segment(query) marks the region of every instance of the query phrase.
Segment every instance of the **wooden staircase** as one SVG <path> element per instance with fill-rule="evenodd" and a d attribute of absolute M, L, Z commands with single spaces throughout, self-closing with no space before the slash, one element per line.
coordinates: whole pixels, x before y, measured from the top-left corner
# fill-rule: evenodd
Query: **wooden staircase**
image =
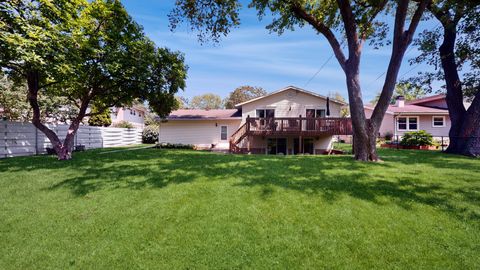
<path fill-rule="evenodd" d="M 232 134 L 230 138 L 229 143 L 230 152 L 233 153 L 241 153 L 242 151 L 240 147 L 238 145 L 247 135 L 248 127 L 247 122 L 242 125 Z"/>

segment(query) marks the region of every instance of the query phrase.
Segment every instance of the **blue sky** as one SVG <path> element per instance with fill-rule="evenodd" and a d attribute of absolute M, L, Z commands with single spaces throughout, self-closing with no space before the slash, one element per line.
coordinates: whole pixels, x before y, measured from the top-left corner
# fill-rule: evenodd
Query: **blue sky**
<path fill-rule="evenodd" d="M 269 92 L 274 91 L 289 85 L 293 85 L 326 95 L 330 92 L 338 92 L 347 98 L 347 93 L 344 74 L 335 58 L 331 59 L 319 73 L 311 80 L 314 75 L 331 55 L 332 51 L 324 37 L 315 33 L 309 26 L 286 32 L 280 36 L 275 33 L 270 33 L 265 27 L 270 22 L 269 18 L 259 21 L 254 10 L 246 8 L 248 2 L 244 4 L 244 8 L 240 14 L 241 23 L 240 27 L 235 29 L 218 44 L 200 44 L 197 40 L 196 33 L 191 31 L 186 27 L 181 27 L 172 33 L 169 28 L 168 15 L 174 4 L 174 0 L 124 0 L 123 4 L 136 21 L 143 26 L 146 33 L 159 47 L 165 47 L 183 52 L 189 68 L 186 90 L 179 94 L 188 98 L 205 93 L 215 93 L 224 98 L 237 87 L 242 85 L 261 86 Z M 386 69 L 392 48 L 388 46 L 375 50 L 367 46 L 363 50 L 361 70 L 361 80 L 364 100 L 369 102 L 382 87 L 384 77 L 377 79 Z M 430 68 L 423 65 L 417 66 L 410 66 L 407 60 L 418 53 L 416 49 L 410 49 L 405 57 L 399 76 L 408 77 L 423 69 Z M 393 18 L 383 17 L 391 23 Z"/>

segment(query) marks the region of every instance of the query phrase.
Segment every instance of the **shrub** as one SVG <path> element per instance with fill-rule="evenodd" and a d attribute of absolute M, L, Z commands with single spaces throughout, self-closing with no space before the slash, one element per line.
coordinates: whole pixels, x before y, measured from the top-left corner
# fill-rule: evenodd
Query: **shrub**
<path fill-rule="evenodd" d="M 386 133 L 385 131 L 384 137 L 386 141 L 391 141 L 393 137 L 393 133 L 391 131 L 387 131 Z"/>
<path fill-rule="evenodd" d="M 121 121 L 116 123 L 112 126 L 114 127 L 121 128 L 134 128 L 134 127 L 130 122 L 126 121 Z"/>
<path fill-rule="evenodd" d="M 142 142 L 148 144 L 153 144 L 158 142 L 158 137 L 159 127 L 156 125 L 149 125 L 144 128 L 142 135 Z"/>
<path fill-rule="evenodd" d="M 404 146 L 429 146 L 433 145 L 433 140 L 432 135 L 424 130 L 419 130 L 421 131 L 411 132 L 406 132 L 403 136 L 401 141 L 400 144 Z"/>
<path fill-rule="evenodd" d="M 157 148 L 174 149 L 195 149 L 195 147 L 194 145 L 186 144 L 179 144 L 163 143 L 159 143 L 158 145 L 157 143 Z"/>

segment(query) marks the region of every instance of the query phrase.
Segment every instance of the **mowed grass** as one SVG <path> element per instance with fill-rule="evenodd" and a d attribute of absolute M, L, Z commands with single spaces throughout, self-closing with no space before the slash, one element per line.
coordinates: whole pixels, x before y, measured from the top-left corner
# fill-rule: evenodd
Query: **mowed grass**
<path fill-rule="evenodd" d="M 108 153 L 109 149 L 75 153 L 73 160 L 62 162 L 47 156 L 0 159 L 0 269 L 135 269 L 142 268 L 171 269 L 422 269 L 480 269 L 480 160 L 427 151 L 379 150 L 384 162 L 373 164 L 354 162 L 350 156 L 269 156 L 227 155 L 196 151 L 148 149 Z"/>

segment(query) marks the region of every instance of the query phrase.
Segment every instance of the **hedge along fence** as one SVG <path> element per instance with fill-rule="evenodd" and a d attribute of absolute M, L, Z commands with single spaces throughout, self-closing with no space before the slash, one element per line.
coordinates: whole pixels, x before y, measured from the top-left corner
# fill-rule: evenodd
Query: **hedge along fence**
<path fill-rule="evenodd" d="M 19 156 L 26 156 L 46 153 L 46 148 L 52 146 L 47 137 L 30 123 L 15 122 L 7 121 L 0 121 L 0 158 Z M 74 145 L 84 145 L 86 149 L 100 148 L 107 147 L 122 146 L 142 143 L 142 129 L 113 128 L 107 127 L 80 126 L 75 137 Z M 51 125 L 46 125 L 58 134 L 60 139 L 65 138 L 69 126 L 65 124 L 59 125 Z"/>

